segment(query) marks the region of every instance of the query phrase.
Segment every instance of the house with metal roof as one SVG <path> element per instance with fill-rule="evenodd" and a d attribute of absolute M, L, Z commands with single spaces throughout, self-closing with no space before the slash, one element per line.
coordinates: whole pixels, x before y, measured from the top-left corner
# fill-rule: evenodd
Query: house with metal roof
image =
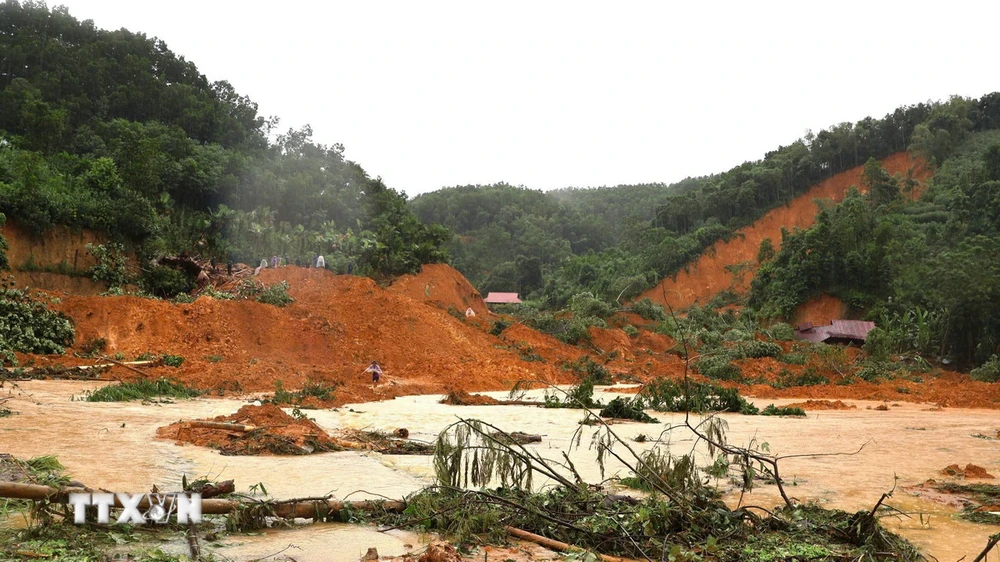
<path fill-rule="evenodd" d="M 484 300 L 485 303 L 490 304 L 514 304 L 523 302 L 519 298 L 518 293 L 504 292 L 489 292 L 487 296 Z"/>
<path fill-rule="evenodd" d="M 833 320 L 829 326 L 816 326 L 808 322 L 801 324 L 796 328 L 796 336 L 801 339 L 815 343 L 839 343 L 843 344 L 852 343 L 864 344 L 869 331 L 875 327 L 875 322 L 851 320 Z"/>

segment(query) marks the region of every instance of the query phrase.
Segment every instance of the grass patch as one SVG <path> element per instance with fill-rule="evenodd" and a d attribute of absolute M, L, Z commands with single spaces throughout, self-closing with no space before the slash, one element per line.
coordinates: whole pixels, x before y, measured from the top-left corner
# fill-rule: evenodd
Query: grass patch
<path fill-rule="evenodd" d="M 182 365 L 184 361 L 184 357 L 176 355 L 164 354 L 162 356 L 162 360 L 165 365 L 173 367 L 178 368 Z"/>
<path fill-rule="evenodd" d="M 145 400 L 162 397 L 177 398 L 190 398 L 202 395 L 201 391 L 188 387 L 181 383 L 164 378 L 153 381 L 149 380 L 142 380 L 106 386 L 96 390 L 86 396 L 86 400 L 92 402 L 113 402 L 137 400 Z"/>

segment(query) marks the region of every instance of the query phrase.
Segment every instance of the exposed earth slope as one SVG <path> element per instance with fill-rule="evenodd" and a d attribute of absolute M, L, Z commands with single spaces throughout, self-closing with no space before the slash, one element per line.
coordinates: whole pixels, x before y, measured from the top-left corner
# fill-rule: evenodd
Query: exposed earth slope
<path fill-rule="evenodd" d="M 731 240 L 718 242 L 682 271 L 661 281 L 658 285 L 639 296 L 678 308 L 685 308 L 697 302 L 704 304 L 715 295 L 728 289 L 744 292 L 754 275 L 748 267 L 740 279 L 727 269 L 742 264 L 753 267 L 762 240 L 769 237 L 776 248 L 780 247 L 782 227 L 789 230 L 807 228 L 814 224 L 818 210 L 815 200 L 831 200 L 839 202 L 844 198 L 851 186 L 861 186 L 862 165 L 838 174 L 818 184 L 786 205 L 772 210 L 751 225 L 739 230 Z M 882 166 L 891 174 L 901 173 L 905 178 L 911 171 L 914 179 L 922 183 L 932 175 L 923 162 L 904 152 L 893 155 L 881 161 Z"/>

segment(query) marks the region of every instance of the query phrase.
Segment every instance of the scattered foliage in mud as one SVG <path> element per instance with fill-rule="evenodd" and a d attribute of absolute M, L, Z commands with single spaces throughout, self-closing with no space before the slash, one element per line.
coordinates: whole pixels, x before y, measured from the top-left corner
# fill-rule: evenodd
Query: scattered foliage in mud
<path fill-rule="evenodd" d="M 300 405 L 309 397 L 313 397 L 320 401 L 332 400 L 334 397 L 334 391 L 340 385 L 336 384 L 328 384 L 321 381 L 308 381 L 304 384 L 302 389 L 297 391 L 291 391 L 285 390 L 281 379 L 275 382 L 275 391 L 273 395 L 262 400 L 263 403 Z"/>
<path fill-rule="evenodd" d="M 760 415 L 765 416 L 790 416 L 805 417 L 806 413 L 801 407 L 778 407 L 773 404 L 771 404 L 760 411 Z"/>
<path fill-rule="evenodd" d="M 604 418 L 611 418 L 632 420 L 644 423 L 659 423 L 659 420 L 647 414 L 643 409 L 643 400 L 639 398 L 634 398 L 630 400 L 620 397 L 616 397 L 606 406 L 600 412 L 600 416 Z"/>
<path fill-rule="evenodd" d="M 758 408 L 741 397 L 737 389 L 692 381 L 683 381 L 679 383 L 669 379 L 661 378 L 648 383 L 640 393 L 646 402 L 646 407 L 654 410 L 668 412 L 732 412 L 753 415 L 758 413 Z"/>
<path fill-rule="evenodd" d="M 164 354 L 161 358 L 164 364 L 171 367 L 178 368 L 182 365 L 184 361 L 184 357 L 178 355 Z"/>
<path fill-rule="evenodd" d="M 93 391 L 86 395 L 86 400 L 92 402 L 108 402 L 138 400 L 148 400 L 156 398 L 191 398 L 201 395 L 201 391 L 186 386 L 182 383 L 164 378 L 153 380 L 144 379 L 132 382 L 123 382 L 113 385 L 106 386 Z"/>
<path fill-rule="evenodd" d="M 497 427 L 477 420 L 460 420 L 440 433 L 433 462 L 438 483 L 406 498 L 407 508 L 402 514 L 380 513 L 369 516 L 381 524 L 439 533 L 465 546 L 506 543 L 511 529 L 539 534 L 595 554 L 650 559 L 664 554 L 675 560 L 704 560 L 706 553 L 719 560 L 777 560 L 775 553 L 791 556 L 822 556 L 848 559 L 893 557 L 898 560 L 920 560 L 915 547 L 881 527 L 873 514 L 865 511 L 854 514 L 792 504 L 760 514 L 747 508 L 732 510 L 719 500 L 719 490 L 706 485 L 690 455 L 674 456 L 657 446 L 639 455 L 605 425 L 595 431 L 591 443 L 603 472 L 605 461 L 614 456 L 631 472 L 622 482 L 650 493 L 645 499 L 611 494 L 582 480 L 564 451 L 562 460 L 545 458 L 543 450 L 524 447 L 512 441 L 497 438 Z M 696 435 L 708 442 L 711 457 L 732 457 L 741 464 L 739 450 L 725 444 L 725 423 L 712 416 L 696 424 Z M 536 475 L 553 481 L 538 491 L 533 484 Z M 758 453 L 744 452 L 760 459 Z"/>

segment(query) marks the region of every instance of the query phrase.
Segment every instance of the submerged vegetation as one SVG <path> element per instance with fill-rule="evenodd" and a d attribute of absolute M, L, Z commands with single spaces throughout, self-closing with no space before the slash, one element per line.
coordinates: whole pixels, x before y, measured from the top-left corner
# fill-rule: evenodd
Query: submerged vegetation
<path fill-rule="evenodd" d="M 164 378 L 153 380 L 144 379 L 132 382 L 123 382 L 102 387 L 86 395 L 86 400 L 92 402 L 107 402 L 141 400 L 149 400 L 159 398 L 190 398 L 200 396 L 203 392 L 188 387 L 181 383 Z"/>
<path fill-rule="evenodd" d="M 496 436 L 498 428 L 482 421 L 461 419 L 444 430 L 439 437 L 433 463 L 438 484 L 408 497 L 404 513 L 379 515 L 381 523 L 440 533 L 463 545 L 504 543 L 515 530 L 535 533 L 596 554 L 656 559 L 669 555 L 671 560 L 770 560 L 777 550 L 794 555 L 816 554 L 850 558 L 920 560 L 919 554 L 909 543 L 881 527 L 873 513 L 863 511 L 853 514 L 790 503 L 774 511 L 756 512 L 748 508 L 731 509 L 718 499 L 718 490 L 706 485 L 691 455 L 674 456 L 658 446 L 639 454 L 604 424 L 594 432 L 589 442 L 603 471 L 613 458 L 629 473 L 622 483 L 651 492 L 644 499 L 615 495 L 584 482 L 567 456 L 557 460 L 544 457 L 541 449 L 530 448 Z M 758 451 L 739 449 L 725 443 L 725 425 L 720 418 L 710 417 L 687 427 L 714 458 L 733 458 L 733 470 L 744 473 L 744 486 L 752 486 L 757 472 L 773 475 L 776 459 Z M 583 439 L 582 428 L 574 439 L 577 448 Z"/>

